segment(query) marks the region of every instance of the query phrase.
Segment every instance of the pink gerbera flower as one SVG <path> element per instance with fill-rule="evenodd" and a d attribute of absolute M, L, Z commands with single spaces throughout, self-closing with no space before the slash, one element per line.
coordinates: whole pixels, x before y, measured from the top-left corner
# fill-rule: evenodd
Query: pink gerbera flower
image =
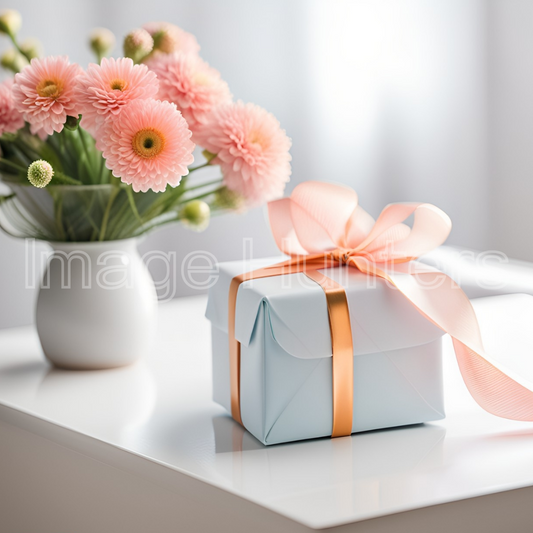
<path fill-rule="evenodd" d="M 124 106 L 133 100 L 155 97 L 158 91 L 158 83 L 156 75 L 144 65 L 135 65 L 130 58 L 111 59 L 103 58 L 100 65 L 90 64 L 86 72 L 79 77 L 76 94 L 81 106 L 82 120 L 81 125 L 94 135 L 98 126 L 107 118 L 117 115 Z"/>
<path fill-rule="evenodd" d="M 15 106 L 22 114 L 25 120 L 30 123 L 30 129 L 33 134 L 37 134 L 42 138 L 62 130 L 67 116 L 79 116 L 79 105 L 74 93 L 77 77 L 81 70 L 77 64 L 70 64 L 66 56 L 50 56 L 40 59 L 32 59 L 31 64 L 15 75 L 15 79 L 12 89 Z"/>
<path fill-rule="evenodd" d="M 244 196 L 249 206 L 257 205 L 282 196 L 285 186 L 291 174 L 290 153 L 291 141 L 273 115 L 257 105 L 238 102 L 214 109 L 210 122 L 200 128 L 197 134 L 198 143 L 212 153 L 217 155 L 210 164 L 220 164 L 224 177 L 224 184 L 231 190 Z"/>
<path fill-rule="evenodd" d="M 5 132 L 14 133 L 24 126 L 24 120 L 20 112 L 15 109 L 12 94 L 12 88 L 13 80 L 9 79 L 0 84 L 0 136 Z"/>
<path fill-rule="evenodd" d="M 187 32 L 175 25 L 164 22 L 152 22 L 144 25 L 143 27 L 152 37 L 154 41 L 154 52 L 158 51 L 168 55 L 176 52 L 180 52 L 197 55 L 200 49 L 200 47 L 194 35 Z"/>
<path fill-rule="evenodd" d="M 188 174 L 187 166 L 195 160 L 192 155 L 195 145 L 190 139 L 191 133 L 185 121 L 174 104 L 148 99 L 131 101 L 115 119 L 106 121 L 98 130 L 96 147 L 102 151 L 108 168 L 125 183 L 131 184 L 135 192 L 146 192 L 149 188 L 156 192 L 163 192 L 168 184 L 175 187 L 180 183 L 181 177 Z"/>
<path fill-rule="evenodd" d="M 230 102 L 232 97 L 227 83 L 222 80 L 218 71 L 211 67 L 198 56 L 180 53 L 171 55 L 157 55 L 146 64 L 156 73 L 159 80 L 159 98 L 175 103 L 178 108 L 182 113 L 194 135 L 198 126 L 207 122 L 211 112 L 215 107 Z"/>

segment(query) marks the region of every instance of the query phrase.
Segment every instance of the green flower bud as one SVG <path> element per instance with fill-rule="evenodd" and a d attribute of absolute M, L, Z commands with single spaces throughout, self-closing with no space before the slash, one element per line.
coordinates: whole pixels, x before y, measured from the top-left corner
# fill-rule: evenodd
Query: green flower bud
<path fill-rule="evenodd" d="M 50 182 L 54 174 L 54 171 L 52 167 L 47 161 L 42 160 L 39 160 L 32 162 L 28 169 L 28 179 L 32 185 L 38 188 L 43 188 L 47 186 Z"/>
<path fill-rule="evenodd" d="M 11 36 L 15 36 L 21 28 L 22 22 L 22 18 L 19 12 L 15 10 L 9 9 L 3 11 L 0 15 L 0 32 L 4 33 Z"/>
<path fill-rule="evenodd" d="M 205 230 L 209 224 L 210 214 L 210 210 L 209 206 L 206 202 L 199 200 L 192 200 L 183 206 L 179 214 L 180 220 L 186 227 L 199 231 Z"/>
<path fill-rule="evenodd" d="M 72 116 L 68 116 L 64 125 L 65 128 L 71 131 L 75 131 L 78 127 L 82 117 L 82 115 L 78 115 L 77 117 Z"/>
<path fill-rule="evenodd" d="M 29 38 L 22 42 L 20 48 L 25 55 L 30 59 L 41 57 L 43 55 L 43 51 L 42 44 L 38 40 L 33 38 Z"/>
<path fill-rule="evenodd" d="M 145 29 L 136 29 L 129 33 L 125 38 L 123 45 L 124 55 L 130 58 L 136 63 L 140 62 L 143 59 L 151 52 L 154 46 L 154 41 L 151 35 Z"/>
<path fill-rule="evenodd" d="M 165 29 L 161 29 L 153 34 L 154 45 L 154 49 L 167 54 L 173 53 L 176 49 L 176 42 L 173 36 Z"/>
<path fill-rule="evenodd" d="M 213 203 L 213 207 L 230 210 L 241 211 L 245 209 L 245 198 L 237 192 L 231 190 L 226 187 L 223 187 L 215 193 L 215 195 Z"/>
<path fill-rule="evenodd" d="M 95 28 L 91 33 L 89 42 L 91 49 L 96 55 L 99 58 L 105 57 L 110 53 L 114 46 L 116 40 L 114 35 L 109 29 L 103 28 Z"/>
<path fill-rule="evenodd" d="M 1 56 L 0 61 L 1 66 L 15 73 L 20 72 L 23 68 L 29 64 L 25 57 L 19 53 L 16 49 L 10 48 Z"/>

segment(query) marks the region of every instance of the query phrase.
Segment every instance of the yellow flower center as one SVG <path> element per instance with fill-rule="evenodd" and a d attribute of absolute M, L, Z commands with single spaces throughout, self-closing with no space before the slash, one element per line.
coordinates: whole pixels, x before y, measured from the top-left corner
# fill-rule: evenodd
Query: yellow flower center
<path fill-rule="evenodd" d="M 37 85 L 36 90 L 39 96 L 44 97 L 51 98 L 55 99 L 59 97 L 63 89 L 63 84 L 58 80 L 44 79 Z"/>
<path fill-rule="evenodd" d="M 204 86 L 208 86 L 212 84 L 212 77 L 207 74 L 208 73 L 202 72 L 197 72 L 193 74 L 192 78 L 195 84 L 197 85 Z"/>
<path fill-rule="evenodd" d="M 110 85 L 112 90 L 117 90 L 122 91 L 125 89 L 126 85 L 126 81 L 125 81 L 121 79 L 115 79 L 117 80 L 113 80 Z"/>
<path fill-rule="evenodd" d="M 261 148 L 265 148 L 267 143 L 266 143 L 264 138 L 261 134 L 260 132 L 255 131 L 251 133 L 249 137 L 249 141 L 250 143 L 259 145 Z"/>
<path fill-rule="evenodd" d="M 136 154 L 146 159 L 151 159 L 159 155 L 164 148 L 165 144 L 165 138 L 161 132 L 152 128 L 147 128 L 137 132 L 132 139 L 132 147 Z"/>

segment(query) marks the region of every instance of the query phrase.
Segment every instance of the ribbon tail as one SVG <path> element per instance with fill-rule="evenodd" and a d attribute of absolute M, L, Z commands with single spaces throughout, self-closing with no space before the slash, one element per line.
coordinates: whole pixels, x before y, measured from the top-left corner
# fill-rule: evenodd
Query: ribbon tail
<path fill-rule="evenodd" d="M 370 268 L 367 263 L 357 261 L 357 267 L 365 272 L 385 279 L 399 290 L 426 318 L 451 336 L 456 356 L 463 379 L 469 391 L 477 403 L 491 414 L 508 419 L 524 421 L 533 421 L 533 391 L 516 376 L 511 377 L 510 372 L 494 361 L 485 353 L 476 314 L 467 296 L 453 280 L 443 273 L 415 263 L 404 266 L 395 266 L 394 271 L 388 272 L 375 267 Z"/>
<path fill-rule="evenodd" d="M 455 352 L 462 376 L 468 389 L 478 404 L 488 412 L 499 417 L 522 421 L 533 421 L 533 392 L 519 383 L 485 359 L 484 354 L 478 354 L 466 345 L 452 337 Z"/>

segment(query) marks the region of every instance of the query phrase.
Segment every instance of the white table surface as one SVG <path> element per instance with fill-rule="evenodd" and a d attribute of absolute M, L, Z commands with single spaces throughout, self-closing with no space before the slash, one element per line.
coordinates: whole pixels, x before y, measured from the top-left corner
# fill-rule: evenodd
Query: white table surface
<path fill-rule="evenodd" d="M 313 529 L 327 528 L 439 504 L 533 485 L 533 423 L 515 422 L 494 417 L 477 406 L 468 393 L 460 377 L 449 339 L 445 338 L 445 382 L 447 418 L 441 422 L 385 431 L 371 432 L 338 439 L 320 439 L 265 448 L 238 425 L 211 398 L 210 330 L 208 321 L 203 317 L 206 301 L 203 296 L 172 301 L 161 305 L 158 342 L 148 360 L 127 368 L 105 371 L 71 372 L 52 369 L 43 358 L 35 330 L 31 326 L 0 331 L 0 406 L 5 406 L 11 420 L 18 415 L 42 424 L 43 420 L 58 428 L 90 437 L 89 442 L 103 443 L 176 471 L 253 502 Z M 488 349 L 504 352 L 509 337 L 514 345 L 509 365 L 527 377 L 533 377 L 533 358 L 527 356 L 533 343 L 525 337 L 533 322 L 533 297 L 507 296 L 476 300 L 475 304 Z"/>

